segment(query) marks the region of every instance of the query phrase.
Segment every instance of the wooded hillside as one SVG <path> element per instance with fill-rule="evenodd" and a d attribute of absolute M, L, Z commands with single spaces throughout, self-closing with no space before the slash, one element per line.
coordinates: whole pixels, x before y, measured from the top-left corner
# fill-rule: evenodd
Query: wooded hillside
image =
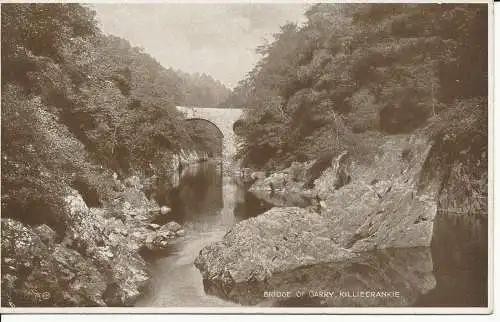
<path fill-rule="evenodd" d="M 248 108 L 238 130 L 243 138 L 239 156 L 248 165 L 260 168 L 287 167 L 293 160 L 303 161 L 345 149 L 361 155 L 369 153 L 370 147 L 363 147 L 363 137 L 425 131 L 431 136 L 446 137 L 446 146 L 452 155 L 471 146 L 475 150 L 474 158 L 487 150 L 487 84 L 488 68 L 487 5 L 428 4 L 316 4 L 306 12 L 307 22 L 302 26 L 287 24 L 274 37 L 274 41 L 257 49 L 262 57 L 258 64 L 236 88 L 225 104 L 231 106 Z"/>
<path fill-rule="evenodd" d="M 204 137 L 199 130 L 184 123 L 183 117 L 174 106 L 187 104 L 212 91 L 211 87 L 222 88 L 221 84 L 210 78 L 199 81 L 194 77 L 167 69 L 140 48 L 131 46 L 128 41 L 117 37 L 103 35 L 98 28 L 94 11 L 87 7 L 75 4 L 2 4 L 2 212 L 4 216 L 15 216 L 23 219 L 49 217 L 55 223 L 54 214 L 60 212 L 57 197 L 66 185 L 79 188 L 89 205 L 100 205 L 111 189 L 107 179 L 115 171 L 120 177 L 143 172 L 160 173 L 171 165 L 172 155 L 181 149 L 193 147 L 193 138 L 199 139 Z M 219 103 L 215 97 L 211 97 L 210 105 Z"/>

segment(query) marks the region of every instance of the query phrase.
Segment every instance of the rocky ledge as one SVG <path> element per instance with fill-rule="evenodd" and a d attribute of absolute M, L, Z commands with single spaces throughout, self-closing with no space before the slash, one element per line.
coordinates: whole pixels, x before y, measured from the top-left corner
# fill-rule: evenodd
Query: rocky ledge
<path fill-rule="evenodd" d="M 142 250 L 159 250 L 167 248 L 172 239 L 184 235 L 184 231 L 180 225 L 172 221 L 161 227 L 152 222 L 170 211 L 167 207 L 161 207 L 147 198 L 137 185 L 137 177 L 123 185 L 119 194 L 113 204 L 103 208 L 89 208 L 77 191 L 69 188 L 64 200 L 64 211 L 67 230 L 62 234 L 58 234 L 47 225 L 29 226 L 10 218 L 2 218 L 1 222 L 2 234 L 1 238 L 2 254 L 2 306 L 128 306 L 133 304 L 149 281 L 150 276 L 146 262 L 139 254 Z"/>
<path fill-rule="evenodd" d="M 277 275 L 310 265 L 322 263 L 343 262 L 357 257 L 360 253 L 389 248 L 425 247 L 430 246 L 433 229 L 433 221 L 437 211 L 437 193 L 439 189 L 439 178 L 429 181 L 423 188 L 419 179 L 432 143 L 422 137 L 400 135 L 383 140 L 375 150 L 379 151 L 371 162 L 363 163 L 344 152 L 333 158 L 331 163 L 314 178 L 308 180 L 306 175 L 314 165 L 304 164 L 300 172 L 300 165 L 294 164 L 295 169 L 287 169 L 281 174 L 258 179 L 250 190 L 265 191 L 271 182 L 271 190 L 267 194 L 285 194 L 289 191 L 300 193 L 299 186 L 316 204 L 305 208 L 289 207 L 276 207 L 258 216 L 238 223 L 219 241 L 201 250 L 195 262 L 196 267 L 201 271 L 206 287 L 212 286 L 230 295 L 232 288 L 243 283 L 262 283 Z"/>

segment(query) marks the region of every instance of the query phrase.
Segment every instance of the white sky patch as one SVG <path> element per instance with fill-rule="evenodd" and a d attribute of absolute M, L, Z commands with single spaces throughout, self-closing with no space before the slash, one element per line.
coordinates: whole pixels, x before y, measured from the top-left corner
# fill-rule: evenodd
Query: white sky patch
<path fill-rule="evenodd" d="M 309 5 L 303 3 L 281 4 L 264 4 L 258 3 L 250 4 L 236 3 L 214 4 L 151 3 L 141 4 L 118 4 L 93 4 L 103 32 L 121 37 L 130 41 L 132 45 L 142 47 L 165 67 L 177 69 L 191 73 L 199 72 L 209 74 L 232 89 L 252 68 L 259 58 L 255 51 L 258 46 L 264 43 L 264 39 L 271 39 L 273 33 L 278 32 L 280 27 L 288 22 L 301 23 L 305 21 L 304 13 Z"/>

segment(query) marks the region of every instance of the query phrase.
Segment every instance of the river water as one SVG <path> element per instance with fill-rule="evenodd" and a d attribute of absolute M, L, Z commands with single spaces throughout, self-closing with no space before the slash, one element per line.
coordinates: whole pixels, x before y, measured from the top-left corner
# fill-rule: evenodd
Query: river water
<path fill-rule="evenodd" d="M 279 299 L 264 298 L 262 292 L 243 288 L 242 294 L 232 294 L 231 299 L 205 288 L 199 271 L 195 268 L 193 263 L 200 250 L 211 243 L 222 239 L 227 230 L 236 222 L 263 212 L 270 207 L 248 193 L 229 175 L 225 175 L 220 164 L 208 162 L 191 166 L 183 171 L 178 187 L 170 193 L 169 199 L 173 210 L 168 220 L 175 220 L 183 224 L 187 235 L 176 240 L 165 253 L 149 258 L 153 277 L 150 287 L 135 305 L 153 307 L 220 307 L 246 305 L 299 307 L 312 306 L 389 306 L 452 307 L 487 307 L 487 221 L 479 217 L 464 218 L 456 215 L 440 215 L 435 222 L 433 242 L 430 248 L 399 249 L 369 254 L 354 262 L 338 264 L 320 264 L 283 274 L 268 282 L 273 285 L 281 285 L 291 290 L 301 289 L 356 290 L 397 290 L 400 294 L 398 298 L 376 301 L 351 297 L 321 298 L 311 294 L 301 298 Z"/>

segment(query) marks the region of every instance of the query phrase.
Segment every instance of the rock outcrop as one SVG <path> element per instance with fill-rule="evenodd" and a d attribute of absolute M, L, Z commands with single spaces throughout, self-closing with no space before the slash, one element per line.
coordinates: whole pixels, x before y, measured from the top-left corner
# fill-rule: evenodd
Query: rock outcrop
<path fill-rule="evenodd" d="M 102 295 L 107 287 L 106 278 L 96 267 L 92 260 L 83 256 L 79 252 L 56 243 L 49 239 L 44 239 L 40 234 L 40 227 L 30 228 L 10 218 L 3 218 L 2 226 L 2 305 L 34 306 L 101 306 L 105 305 Z M 47 228 L 43 228 L 48 234 Z"/>
<path fill-rule="evenodd" d="M 340 262 L 356 257 L 359 253 L 390 248 L 430 246 L 433 230 L 433 221 L 437 211 L 437 196 L 439 189 L 439 177 L 429 183 L 424 189 L 417 187 L 423 166 L 432 143 L 423 137 L 402 135 L 388 137 L 377 147 L 380 152 L 370 164 L 361 162 L 344 154 L 332 159 L 332 166 L 328 168 L 317 178 L 311 191 L 305 191 L 318 205 L 302 209 L 291 207 L 274 208 L 256 217 L 240 222 L 231 229 L 222 240 L 203 249 L 195 262 L 207 284 L 221 285 L 228 292 L 234 285 L 254 280 L 262 282 L 276 275 L 308 265 L 333 262 Z M 271 182 L 284 182 L 280 187 L 291 185 L 299 188 L 304 182 L 289 180 L 290 175 L 280 174 L 256 182 L 255 187 L 264 187 Z"/>
<path fill-rule="evenodd" d="M 257 197 L 276 206 L 295 206 L 299 203 L 312 205 L 308 209 L 321 213 L 332 225 L 332 235 L 336 243 L 346 248 L 358 251 L 372 250 L 377 248 L 400 247 L 429 246 L 432 234 L 432 222 L 437 210 L 437 199 L 439 190 L 440 178 L 429 181 L 424 189 L 418 186 L 421 173 L 432 143 L 420 136 L 397 135 L 386 138 L 373 149 L 381 152 L 375 156 L 373 161 L 369 163 L 359 161 L 345 152 L 331 158 L 331 165 L 322 171 L 315 181 L 312 189 L 305 189 L 309 180 L 305 174 L 315 163 L 294 164 L 288 169 L 256 181 L 249 190 Z M 270 187 L 274 187 L 274 191 L 270 191 Z"/>
<path fill-rule="evenodd" d="M 2 306 L 128 306 L 133 304 L 149 281 L 150 276 L 146 262 L 139 254 L 143 249 L 166 249 L 170 240 L 185 233 L 179 224 L 172 222 L 163 227 L 157 227 L 152 223 L 158 216 L 162 216 L 160 208 L 156 203 L 147 199 L 141 189 L 141 181 L 134 177 L 127 179 L 115 201 L 103 208 L 89 208 L 79 193 L 75 190 L 69 188 L 64 200 L 65 228 L 64 235 L 57 235 L 47 224 L 31 227 L 9 218 L 2 218 Z"/>
<path fill-rule="evenodd" d="M 154 230 L 154 232 L 150 232 L 146 234 L 146 239 L 144 243 L 145 248 L 152 251 L 157 250 L 161 250 L 166 249 L 172 239 L 179 237 L 184 236 L 185 232 L 180 224 L 172 221 Z"/>
<path fill-rule="evenodd" d="M 280 207 L 291 206 L 305 207 L 310 205 L 310 200 L 312 193 L 310 189 L 309 190 L 304 188 L 305 172 L 310 163 L 301 164 L 296 162 L 292 164 L 292 166 L 280 172 L 273 173 L 267 177 L 263 172 L 254 172 L 251 176 L 255 181 L 248 190 L 250 192 L 258 198 L 263 200 L 270 204 Z"/>
<path fill-rule="evenodd" d="M 339 260 L 345 260 L 356 255 L 336 245 L 331 238 L 327 219 L 316 213 L 296 207 L 281 208 L 275 207 L 263 214 L 238 223 L 225 235 L 222 241 L 217 242 L 202 249 L 194 264 L 202 271 L 203 279 L 210 281 L 224 280 L 224 286 L 253 280 L 264 281 L 277 272 L 285 272 L 306 265 Z"/>
<path fill-rule="evenodd" d="M 375 156 L 373 163 L 369 164 L 356 163 L 355 159 L 350 166 L 352 181 L 338 189 L 334 186 L 338 176 L 327 171 L 317 181 L 317 193 L 324 202 L 322 213 L 332 221 L 333 233 L 336 237 L 336 242 L 345 247 L 357 252 L 392 247 L 407 247 L 430 246 L 433 228 L 433 221 L 437 211 L 437 201 L 441 179 L 437 177 L 424 188 L 418 186 L 423 167 L 432 144 L 426 137 L 400 135 L 402 136 L 391 136 L 378 147 L 380 154 Z"/>

